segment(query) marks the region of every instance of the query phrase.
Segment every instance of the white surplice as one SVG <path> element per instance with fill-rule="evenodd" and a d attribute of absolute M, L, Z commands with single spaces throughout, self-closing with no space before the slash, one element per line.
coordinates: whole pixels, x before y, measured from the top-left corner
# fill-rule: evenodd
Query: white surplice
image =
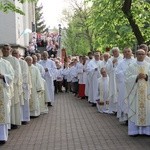
<path fill-rule="evenodd" d="M 97 107 L 98 111 L 102 113 L 107 111 L 107 105 L 109 101 L 109 79 L 108 75 L 107 77 L 102 77 L 102 76 L 98 79 L 98 83 L 97 96 L 96 95 L 95 99 L 97 102 Z"/>
<path fill-rule="evenodd" d="M 86 59 L 86 62 L 84 66 L 84 70 L 86 75 L 85 84 L 85 96 L 88 96 L 89 92 L 89 80 L 90 82 L 89 75 L 89 67 L 87 68 L 89 62 L 93 60 L 92 59 L 88 59 L 87 61 Z M 89 100 L 89 99 L 88 98 L 88 100 Z"/>
<path fill-rule="evenodd" d="M 42 77 L 44 77 L 45 73 L 44 67 L 40 64 L 39 63 L 35 63 L 37 64 L 33 64 L 39 69 L 41 76 Z"/>
<path fill-rule="evenodd" d="M 58 68 L 56 72 L 56 81 L 63 81 L 63 68 Z"/>
<path fill-rule="evenodd" d="M 78 78 L 79 84 L 83 84 L 83 64 L 82 63 L 78 63 L 77 70 Z"/>
<path fill-rule="evenodd" d="M 107 62 L 103 60 L 101 63 L 101 68 L 106 68 L 106 66 Z"/>
<path fill-rule="evenodd" d="M 150 57 L 146 56 L 144 60 L 148 63 L 150 63 Z"/>

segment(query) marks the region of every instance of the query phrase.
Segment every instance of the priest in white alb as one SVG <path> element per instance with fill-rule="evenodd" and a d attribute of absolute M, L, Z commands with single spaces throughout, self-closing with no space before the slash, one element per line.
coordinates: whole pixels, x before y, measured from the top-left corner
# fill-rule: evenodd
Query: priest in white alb
<path fill-rule="evenodd" d="M 117 112 L 117 100 L 118 96 L 117 89 L 116 76 L 115 72 L 116 74 L 116 68 L 117 66 L 122 60 L 123 59 L 119 52 L 120 51 L 118 47 L 114 47 L 112 50 L 112 52 L 113 56 L 109 59 L 106 65 L 106 70 L 108 74 L 109 78 L 109 109 L 108 113 L 111 114 L 112 114 Z"/>
<path fill-rule="evenodd" d="M 144 50 L 140 49 L 136 51 L 137 60 L 129 66 L 126 72 L 126 84 L 128 99 L 129 108 L 128 115 L 128 135 L 132 136 L 136 136 L 140 134 L 150 135 L 150 64 L 145 61 L 144 60 L 146 55 Z"/>
<path fill-rule="evenodd" d="M 10 99 L 11 97 L 10 88 L 11 84 L 13 84 L 14 75 L 14 71 L 10 63 L 7 61 L 1 58 L 2 57 L 2 53 L 0 51 L 0 145 L 5 143 L 7 141 L 8 137 L 8 126 L 10 123 L 10 107 L 11 103 Z"/>
<path fill-rule="evenodd" d="M 104 53 L 103 56 L 104 59 L 101 63 L 101 68 L 106 68 L 106 65 L 110 57 L 110 54 L 108 53 Z"/>
<path fill-rule="evenodd" d="M 43 90 L 43 86 L 42 85 L 40 72 L 37 67 L 32 64 L 33 60 L 32 57 L 28 56 L 25 59 L 28 65 L 29 69 L 29 73 L 31 77 L 32 88 L 31 89 L 31 94 L 29 102 L 30 106 L 30 116 L 33 117 L 38 117 L 40 114 L 40 103 L 39 94 L 37 94 Z"/>
<path fill-rule="evenodd" d="M 54 102 L 54 81 L 56 78 L 56 73 L 57 69 L 54 61 L 53 61 L 49 59 L 48 58 L 48 54 L 45 50 L 42 55 L 43 59 L 44 60 L 42 60 L 38 63 L 41 64 L 44 68 L 45 71 L 44 78 L 46 82 L 48 92 L 46 92 L 50 95 L 47 97 L 50 97 L 50 101 L 48 103 L 49 106 L 52 106 L 52 102 Z"/>
<path fill-rule="evenodd" d="M 95 52 L 94 57 L 94 59 L 90 61 L 87 65 L 88 78 L 89 82 L 88 94 L 88 98 L 90 102 L 91 102 L 93 107 L 96 107 L 96 103 L 97 103 L 95 98 L 97 94 L 96 92 L 98 91 L 94 90 L 98 88 L 98 79 L 100 76 L 100 71 L 101 65 L 100 56 L 99 52 Z"/>
<path fill-rule="evenodd" d="M 43 78 L 45 73 L 45 71 L 43 67 L 43 66 L 38 63 L 37 62 L 37 56 L 36 55 L 32 55 L 33 62 L 33 66 L 34 64 L 39 70 L 41 75 L 41 79 L 42 87 L 43 87 L 41 92 L 38 93 L 40 101 L 40 113 L 43 114 L 48 113 L 48 108 L 47 104 L 50 100 L 50 97 L 47 96 L 49 96 L 47 92 L 48 91 L 47 88 L 46 82 Z"/>
<path fill-rule="evenodd" d="M 22 78 L 21 78 L 22 76 L 21 69 L 20 65 L 19 60 L 11 55 L 11 50 L 12 50 L 10 46 L 10 45 L 7 44 L 3 46 L 2 50 L 3 54 L 3 58 L 8 61 L 9 61 L 13 68 L 15 72 L 15 76 L 13 82 L 14 95 L 12 95 L 11 104 L 11 129 L 15 129 L 18 128 L 18 125 L 21 125 L 21 110 L 20 101 L 21 103 L 20 97 L 20 93 L 21 95 L 20 91 L 22 87 Z"/>
<path fill-rule="evenodd" d="M 21 109 L 22 123 L 23 125 L 27 124 L 30 120 L 30 116 L 29 101 L 30 96 L 31 92 L 30 85 L 31 84 L 30 81 L 31 83 L 30 79 L 28 66 L 25 60 L 22 60 L 20 57 L 19 51 L 15 49 L 12 52 L 12 56 L 16 57 L 19 61 L 21 67 L 22 75 L 22 89 L 23 89 L 21 97 L 23 98 L 23 102 L 21 104 Z"/>
<path fill-rule="evenodd" d="M 123 50 L 124 58 L 118 65 L 116 69 L 116 80 L 118 88 L 118 95 L 117 112 L 117 118 L 119 118 L 119 121 L 125 123 L 127 123 L 128 117 L 128 104 L 126 102 L 127 98 L 125 97 L 127 96 L 126 93 L 125 78 L 125 74 L 127 69 L 135 60 L 136 59 L 132 58 L 132 50 L 130 48 L 126 48 Z"/>

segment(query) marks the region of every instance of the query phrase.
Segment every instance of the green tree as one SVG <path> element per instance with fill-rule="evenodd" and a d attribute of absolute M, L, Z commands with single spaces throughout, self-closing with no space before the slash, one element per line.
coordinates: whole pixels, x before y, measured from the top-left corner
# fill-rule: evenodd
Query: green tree
<path fill-rule="evenodd" d="M 36 28 L 36 32 L 41 33 L 42 33 L 48 30 L 46 27 L 45 21 L 43 19 L 43 11 L 42 13 L 43 6 L 42 5 L 38 6 L 36 2 L 35 9 L 35 20 Z"/>
<path fill-rule="evenodd" d="M 72 16 L 67 16 L 68 20 L 67 36 L 66 45 L 72 49 L 73 53 L 77 52 L 85 53 L 81 49 L 82 45 L 85 51 L 97 49 L 100 49 L 105 52 L 105 48 L 108 47 L 110 48 L 116 46 L 120 47 L 121 49 L 127 46 L 136 47 L 134 46 L 139 44 L 144 43 L 150 44 L 150 22 L 149 24 L 150 18 L 150 1 L 148 0 L 91 0 L 87 0 L 93 3 L 88 9 L 84 9 L 88 7 L 83 7 L 78 5 L 75 7 L 73 7 L 74 12 Z M 84 3 L 84 6 L 88 6 L 88 3 Z"/>
<path fill-rule="evenodd" d="M 93 46 L 94 40 L 93 42 L 94 37 L 92 29 L 91 29 L 87 23 L 88 17 L 90 12 L 90 8 L 85 4 L 87 3 L 78 4 L 75 0 L 73 4 L 72 2 L 72 8 L 73 12 L 71 16 L 70 14 L 72 13 L 66 11 L 65 9 L 64 13 L 65 17 L 63 19 L 68 22 L 68 28 L 66 29 L 66 33 L 65 38 L 63 35 L 63 46 L 65 46 L 69 52 L 70 53 L 73 55 L 85 54 L 89 51 L 91 50 L 92 52 L 94 49 L 94 44 Z"/>
<path fill-rule="evenodd" d="M 135 1 L 129 0 L 98 0 L 100 1 L 95 0 L 91 0 L 93 4 L 91 8 L 91 10 L 90 19 L 88 20 L 90 25 L 94 30 L 97 33 L 96 42 L 97 45 L 101 45 L 103 47 L 109 46 L 110 47 L 115 46 L 113 45 L 119 46 L 122 48 L 125 46 L 132 46 L 136 43 L 139 44 L 144 43 L 148 43 L 149 41 L 150 35 L 148 34 L 150 31 L 150 22 L 149 24 L 150 16 L 150 4 L 148 1 L 144 0 L 133 0 Z"/>
<path fill-rule="evenodd" d="M 12 0 L 0 0 L 0 11 L 7 13 L 10 11 L 16 12 L 21 14 L 24 15 L 24 12 L 19 8 L 14 5 L 16 4 L 10 1 Z M 29 2 L 35 2 L 38 0 L 18 0 L 18 2 L 22 3 Z"/>

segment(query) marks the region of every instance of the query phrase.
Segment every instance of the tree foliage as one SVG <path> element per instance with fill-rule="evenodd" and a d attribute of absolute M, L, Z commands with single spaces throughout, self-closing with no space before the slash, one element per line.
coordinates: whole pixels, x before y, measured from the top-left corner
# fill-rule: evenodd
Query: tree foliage
<path fill-rule="evenodd" d="M 43 19 L 43 11 L 42 13 L 43 6 L 42 5 L 38 6 L 36 2 L 35 11 L 35 20 L 36 28 L 36 32 L 41 33 L 45 32 L 47 30 L 45 22 Z"/>
<path fill-rule="evenodd" d="M 7 13 L 10 12 L 16 12 L 21 14 L 24 15 L 24 12 L 18 7 L 16 7 L 15 3 L 10 0 L 0 0 L 0 11 Z M 17 0 L 18 2 L 24 4 L 22 3 L 29 2 L 35 2 L 38 0 Z"/>
<path fill-rule="evenodd" d="M 150 43 L 150 8 L 150 1 L 148 0 L 93 0 L 88 0 L 88 1 L 92 2 L 92 6 L 88 8 L 88 13 L 82 13 L 84 11 L 76 7 L 75 12 L 71 19 L 69 18 L 70 22 L 69 20 L 68 33 L 71 29 L 75 37 L 79 32 L 81 36 L 79 40 L 84 41 L 85 45 L 89 45 L 92 44 L 93 49 L 97 49 L 99 48 L 103 50 L 107 47 L 119 46 L 120 48 L 124 48 L 125 46 L 129 46 L 133 47 L 138 44 L 145 43 Z M 88 28 L 88 30 L 91 36 L 91 43 L 88 39 L 86 35 L 86 28 Z M 69 40 L 71 35 L 67 34 Z M 80 24 L 84 24 L 83 26 L 79 26 Z M 88 5 L 88 2 L 83 4 Z M 66 42 L 69 46 L 69 42 L 66 41 Z M 77 42 L 73 44 L 76 46 Z M 91 49 L 91 48 L 87 46 L 89 49 Z"/>
<path fill-rule="evenodd" d="M 63 19 L 68 21 L 68 27 L 66 30 L 66 35 L 67 36 L 63 37 L 63 45 L 66 47 L 70 54 L 74 55 L 85 54 L 89 51 L 94 49 L 93 40 L 94 39 L 93 36 L 94 36 L 92 31 L 87 23 L 88 17 L 90 13 L 90 10 L 85 3 L 80 4 L 80 6 L 75 0 L 73 5 L 72 6 L 74 12 L 72 16 L 71 13 L 66 11 L 65 9 L 64 13 L 65 17 Z"/>
<path fill-rule="evenodd" d="M 102 37 L 107 37 L 102 39 L 103 43 L 103 44 L 107 43 L 111 45 L 118 45 L 122 47 L 129 45 L 131 45 L 131 46 L 135 43 L 140 44 L 146 42 L 148 42 L 150 37 L 147 33 L 150 29 L 148 26 L 150 27 L 149 21 L 150 19 L 150 12 L 149 14 L 150 8 L 150 4 L 144 0 L 133 0 L 135 1 L 129 0 L 111 0 L 113 1 L 105 0 L 106 1 L 101 0 L 99 1 L 93 0 L 92 12 L 92 16 L 96 16 L 90 20 L 91 26 L 94 26 L 96 33 L 98 30 Z"/>

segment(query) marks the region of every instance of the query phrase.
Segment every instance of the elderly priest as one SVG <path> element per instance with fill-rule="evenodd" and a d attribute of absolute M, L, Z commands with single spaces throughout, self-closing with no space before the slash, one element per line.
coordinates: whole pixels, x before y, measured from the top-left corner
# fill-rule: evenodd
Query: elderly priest
<path fill-rule="evenodd" d="M 7 141 L 8 137 L 8 126 L 9 126 L 11 122 L 10 121 L 10 114 L 11 98 L 10 87 L 12 87 L 13 83 L 14 75 L 14 71 L 10 63 L 2 58 L 1 57 L 2 54 L 0 50 L 0 145 L 5 143 Z"/>
<path fill-rule="evenodd" d="M 144 60 L 146 55 L 144 50 L 141 49 L 136 52 L 137 60 L 128 67 L 126 74 L 126 82 L 128 103 L 129 107 L 128 118 L 128 135 L 133 136 L 135 136 L 141 134 L 150 135 L 150 64 L 145 61 Z"/>

